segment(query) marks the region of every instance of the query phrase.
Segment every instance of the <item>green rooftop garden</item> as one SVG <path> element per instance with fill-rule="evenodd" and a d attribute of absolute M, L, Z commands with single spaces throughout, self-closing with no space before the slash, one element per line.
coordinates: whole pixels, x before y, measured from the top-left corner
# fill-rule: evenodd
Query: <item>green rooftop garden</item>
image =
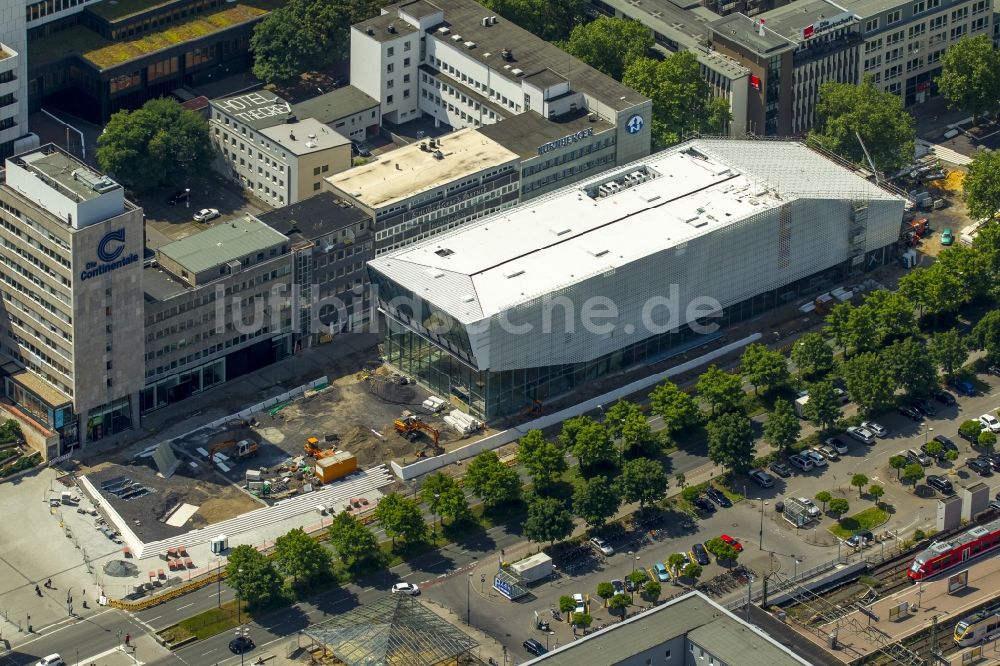
<path fill-rule="evenodd" d="M 43 64 L 76 53 L 103 70 L 184 42 L 194 40 L 248 22 L 269 12 L 268 4 L 278 4 L 272 0 L 251 0 L 213 12 L 190 18 L 129 41 L 113 42 L 81 26 L 77 26 L 29 43 L 29 60 L 34 65 Z M 127 0 L 138 3 L 142 0 Z"/>

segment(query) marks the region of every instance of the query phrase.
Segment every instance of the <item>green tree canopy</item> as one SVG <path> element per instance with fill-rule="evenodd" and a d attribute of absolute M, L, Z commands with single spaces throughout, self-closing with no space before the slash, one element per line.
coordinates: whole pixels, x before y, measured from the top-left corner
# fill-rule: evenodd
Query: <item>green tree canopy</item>
<path fill-rule="evenodd" d="M 982 430 L 977 437 L 977 442 L 980 447 L 984 449 L 987 453 L 991 453 L 995 447 L 997 442 L 997 436 L 994 432 L 987 430 Z"/>
<path fill-rule="evenodd" d="M 935 335 L 931 339 L 929 347 L 932 358 L 948 378 L 953 377 L 956 370 L 964 364 L 968 357 L 968 344 L 965 338 L 961 336 L 957 330 L 952 329 Z"/>
<path fill-rule="evenodd" d="M 118 111 L 112 115 L 104 131 L 98 138 L 97 160 L 101 168 L 123 183 L 140 192 L 171 184 L 182 184 L 207 171 L 214 156 L 207 122 L 200 114 L 183 108 L 178 101 L 171 98 L 160 98 L 147 101 L 141 108 L 134 111 Z"/>
<path fill-rule="evenodd" d="M 971 339 L 978 349 L 984 349 L 991 360 L 1000 360 L 1000 310 L 994 309 L 984 314 L 975 326 L 972 331 Z"/>
<path fill-rule="evenodd" d="M 613 465 L 617 459 L 618 455 L 613 442 L 603 424 L 590 421 L 578 430 L 571 451 L 579 461 L 581 472 L 590 473 L 602 466 Z"/>
<path fill-rule="evenodd" d="M 502 464 L 494 451 L 484 451 L 475 457 L 468 467 L 465 478 L 466 483 L 473 493 L 489 508 L 493 508 L 505 503 L 519 500 L 521 492 L 521 482 L 515 470 Z"/>
<path fill-rule="evenodd" d="M 752 343 L 745 348 L 741 358 L 741 368 L 743 376 L 754 388 L 755 394 L 761 386 L 771 389 L 787 384 L 790 378 L 787 361 L 782 353 L 769 349 L 766 345 L 758 343 Z"/>
<path fill-rule="evenodd" d="M 912 463 L 906 465 L 903 469 L 903 479 L 907 482 L 915 484 L 925 477 L 925 471 L 922 465 L 918 463 Z"/>
<path fill-rule="evenodd" d="M 666 491 L 668 482 L 668 477 L 659 461 L 643 458 L 638 458 L 625 463 L 617 482 L 618 487 L 624 501 L 628 503 L 639 502 L 641 510 L 647 503 L 652 503 L 662 498 Z"/>
<path fill-rule="evenodd" d="M 815 500 L 821 503 L 822 507 L 822 511 L 825 513 L 826 509 L 826 505 L 830 502 L 833 497 L 829 491 L 819 491 L 814 497 Z"/>
<path fill-rule="evenodd" d="M 253 74 L 268 83 L 285 83 L 296 81 L 303 72 L 327 68 L 349 52 L 349 28 L 353 24 L 379 15 L 381 4 L 372 0 L 290 0 L 271 11 L 254 29 L 250 45 L 254 57 Z"/>
<path fill-rule="evenodd" d="M 631 603 L 631 598 L 629 594 L 621 593 L 613 596 L 610 600 L 608 605 L 610 609 L 620 612 L 624 611 Z M 624 620 L 624 612 L 622 618 Z"/>
<path fill-rule="evenodd" d="M 868 493 L 872 498 L 875 503 L 878 504 L 885 493 L 885 490 L 883 486 L 876 484 L 871 484 L 868 489 Z"/>
<path fill-rule="evenodd" d="M 626 416 L 621 435 L 624 453 L 629 456 L 651 456 L 656 455 L 660 448 L 660 441 L 653 432 L 648 420 L 640 410 Z"/>
<path fill-rule="evenodd" d="M 939 254 L 939 260 L 928 267 L 916 267 L 900 278 L 899 285 L 899 292 L 917 306 L 921 316 L 931 316 L 936 322 L 940 315 L 953 312 L 970 299 L 973 290 L 965 288 L 961 274 L 972 267 L 964 266 L 958 271 L 953 270 L 943 258 L 953 254 L 957 256 L 965 253 L 965 246 L 951 248 Z"/>
<path fill-rule="evenodd" d="M 904 110 L 903 101 L 900 96 L 883 91 L 868 79 L 858 85 L 830 81 L 820 85 L 816 110 L 816 123 L 810 136 L 825 148 L 857 164 L 867 167 L 865 148 L 878 171 L 895 172 L 910 162 L 914 154 L 915 124 L 911 115 Z"/>
<path fill-rule="evenodd" d="M 974 157 L 963 182 L 963 192 L 970 216 L 975 219 L 990 219 L 1000 212 L 1000 153 L 996 151 L 979 151 Z"/>
<path fill-rule="evenodd" d="M 907 466 L 907 458 L 902 455 L 893 455 L 888 459 L 889 466 L 897 471 L 897 480 L 900 478 L 901 470 Z"/>
<path fill-rule="evenodd" d="M 739 413 L 725 413 L 719 415 L 709 422 L 707 426 L 708 438 L 708 454 L 711 461 L 737 473 L 745 472 L 751 467 L 754 455 L 754 436 L 750 420 L 747 416 Z"/>
<path fill-rule="evenodd" d="M 636 59 L 627 65 L 621 78 L 624 84 L 650 98 L 653 104 L 653 144 L 655 151 L 677 143 L 693 132 L 724 133 L 732 118 L 727 101 L 723 98 L 712 98 L 710 86 L 700 71 L 700 66 L 694 53 L 687 51 L 680 51 L 661 59 L 645 57 Z"/>
<path fill-rule="evenodd" d="M 353 515 L 346 512 L 340 512 L 333 520 L 329 528 L 330 542 L 336 552 L 348 567 L 354 568 L 367 561 L 377 558 L 379 552 L 377 541 L 374 534 Z"/>
<path fill-rule="evenodd" d="M 793 345 L 790 356 L 792 361 L 803 376 L 812 377 L 829 373 L 833 368 L 833 350 L 820 333 L 811 332 L 805 334 Z"/>
<path fill-rule="evenodd" d="M 566 39 L 574 26 L 582 24 L 586 21 L 588 4 L 585 0 L 485 0 L 480 4 L 546 41 L 554 42 Z"/>
<path fill-rule="evenodd" d="M 893 385 L 904 388 L 909 395 L 918 396 L 929 394 L 937 384 L 937 369 L 933 360 L 919 341 L 915 338 L 908 338 L 903 340 L 898 340 L 882 350 L 880 355 L 885 363 L 887 376 L 894 378 Z"/>
<path fill-rule="evenodd" d="M 789 446 L 798 440 L 801 430 L 801 425 L 790 402 L 783 399 L 779 399 L 774 402 L 774 407 L 763 426 L 763 437 L 770 445 L 778 450 L 779 454 L 784 452 Z"/>
<path fill-rule="evenodd" d="M 413 543 L 421 541 L 426 535 L 427 527 L 418 504 L 414 500 L 404 497 L 398 493 L 389 493 L 380 500 L 375 509 L 374 516 L 388 536 L 395 542 L 398 537 L 407 543 Z"/>
<path fill-rule="evenodd" d="M 642 416 L 642 411 L 638 405 L 628 400 L 618 399 L 613 405 L 603 412 L 603 418 L 602 422 L 611 437 L 615 439 L 622 437 L 626 421 L 631 417 Z"/>
<path fill-rule="evenodd" d="M 833 306 L 825 317 L 824 334 L 832 338 L 837 346 L 845 350 L 845 354 L 848 350 L 849 342 L 850 321 L 855 306 L 849 301 L 843 303 L 839 303 Z"/>
<path fill-rule="evenodd" d="M 857 487 L 859 491 L 859 500 L 862 496 L 862 488 L 869 482 L 869 478 L 865 474 L 857 473 L 852 476 L 851 481 L 851 485 Z"/>
<path fill-rule="evenodd" d="M 696 580 L 703 574 L 703 567 L 695 562 L 689 562 L 684 568 L 682 573 L 687 578 Z"/>
<path fill-rule="evenodd" d="M 696 389 L 701 398 L 709 404 L 713 415 L 720 412 L 734 412 L 743 410 L 745 398 L 742 388 L 742 381 L 739 375 L 723 371 L 713 364 L 708 367 L 699 377 L 696 385 Z"/>
<path fill-rule="evenodd" d="M 614 79 L 620 81 L 627 67 L 636 60 L 645 56 L 653 46 L 654 42 L 651 31 L 645 26 L 637 21 L 624 18 L 612 18 L 601 15 L 594 21 L 577 25 L 573 29 L 567 41 L 561 45 L 564 50 Z"/>
<path fill-rule="evenodd" d="M 454 478 L 441 472 L 437 472 L 426 479 L 420 491 L 421 497 L 431 509 L 432 513 L 443 518 L 449 518 L 454 522 L 471 516 L 468 502 L 463 491 L 458 485 Z"/>
<path fill-rule="evenodd" d="M 701 423 L 702 415 L 695 402 L 689 394 L 679 389 L 676 384 L 668 380 L 656 385 L 649 395 L 650 410 L 652 414 L 660 416 L 663 420 L 665 431 L 672 435 L 689 428 L 694 427 Z"/>
<path fill-rule="evenodd" d="M 573 494 L 573 509 L 575 514 L 585 521 L 589 528 L 601 528 L 617 511 L 621 501 L 621 496 L 617 488 L 604 476 L 599 476 L 583 480 L 577 484 Z"/>
<path fill-rule="evenodd" d="M 274 561 L 279 570 L 284 574 L 292 577 L 294 583 L 303 582 L 310 582 L 328 574 L 331 566 L 331 555 L 318 541 L 308 535 L 300 528 L 295 528 L 275 540 L 274 549 Z"/>
<path fill-rule="evenodd" d="M 562 449 L 545 439 L 541 430 L 535 429 L 526 433 L 520 440 L 519 445 L 518 460 L 524 467 L 534 483 L 536 489 L 544 490 L 560 479 L 567 466 Z"/>
<path fill-rule="evenodd" d="M 643 587 L 643 596 L 652 601 L 657 600 L 662 593 L 662 586 L 657 580 L 648 580 Z"/>
<path fill-rule="evenodd" d="M 891 406 L 898 380 L 891 375 L 889 365 L 883 356 L 873 352 L 865 352 L 843 362 L 841 367 L 848 392 L 863 413 L 868 414 L 877 413 Z"/>
<path fill-rule="evenodd" d="M 736 548 L 716 537 L 705 543 L 706 551 L 714 555 L 721 562 L 725 562 L 730 566 L 735 563 L 739 556 L 739 552 Z"/>
<path fill-rule="evenodd" d="M 905 339 L 916 333 L 917 329 L 914 311 L 914 305 L 901 292 L 882 289 L 871 291 L 865 298 L 864 307 L 871 309 L 876 324 L 877 340 L 877 345 L 881 346 L 898 339 Z"/>
<path fill-rule="evenodd" d="M 977 419 L 968 419 L 961 423 L 958 430 L 960 435 L 964 438 L 973 442 L 977 440 L 979 434 L 982 430 L 982 425 Z"/>
<path fill-rule="evenodd" d="M 598 596 L 604 600 L 606 606 L 608 600 L 615 596 L 614 586 L 609 582 L 602 582 L 598 584 L 596 589 Z"/>
<path fill-rule="evenodd" d="M 839 517 L 848 512 L 850 508 L 848 500 L 844 498 L 832 498 L 829 504 L 829 511 L 836 516 Z"/>
<path fill-rule="evenodd" d="M 994 47 L 989 35 L 980 34 L 975 36 L 966 36 L 951 45 L 943 56 L 941 73 L 936 80 L 940 91 L 947 101 L 949 108 L 971 112 L 975 123 L 980 115 L 1000 109 L 1000 53 Z"/>
<path fill-rule="evenodd" d="M 573 530 L 573 518 L 562 501 L 556 498 L 536 495 L 528 501 L 528 514 L 523 526 L 525 536 L 532 541 L 553 543 L 570 535 Z"/>
<path fill-rule="evenodd" d="M 880 326 L 876 316 L 876 310 L 866 304 L 851 309 L 849 315 L 846 342 L 852 353 L 860 353 L 877 350 L 881 341 Z"/>
<path fill-rule="evenodd" d="M 240 598 L 251 607 L 265 606 L 280 597 L 283 584 L 281 576 L 267 557 L 251 545 L 244 544 L 236 547 L 229 554 L 226 569 L 226 580 Z"/>
<path fill-rule="evenodd" d="M 802 407 L 802 411 L 805 418 L 818 427 L 828 429 L 840 418 L 842 411 L 834 387 L 830 381 L 823 380 L 810 385 L 808 400 Z"/>

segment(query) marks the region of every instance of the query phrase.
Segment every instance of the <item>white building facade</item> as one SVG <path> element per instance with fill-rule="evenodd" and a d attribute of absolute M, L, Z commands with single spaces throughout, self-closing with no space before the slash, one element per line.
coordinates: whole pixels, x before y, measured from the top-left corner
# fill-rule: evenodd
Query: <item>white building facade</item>
<path fill-rule="evenodd" d="M 676 348 L 705 338 L 693 323 L 714 314 L 719 325 L 739 321 L 812 292 L 818 284 L 839 280 L 890 260 L 903 212 L 904 198 L 875 186 L 800 143 L 700 140 L 686 143 L 422 243 L 374 259 L 368 268 L 387 322 L 386 357 L 403 372 L 480 417 L 492 419 L 515 413 L 534 401 L 549 401 L 601 376 L 665 358 Z M 600 309 L 600 321 L 593 326 L 594 307 Z"/>

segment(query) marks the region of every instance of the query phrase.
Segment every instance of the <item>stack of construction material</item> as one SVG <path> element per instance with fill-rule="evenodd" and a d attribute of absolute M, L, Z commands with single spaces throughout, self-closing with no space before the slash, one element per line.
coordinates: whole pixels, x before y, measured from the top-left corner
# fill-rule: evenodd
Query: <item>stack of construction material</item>
<path fill-rule="evenodd" d="M 461 411 L 456 409 L 451 411 L 444 419 L 447 424 L 463 435 L 469 435 L 482 429 L 484 425 L 482 421 L 480 421 Z"/>
<path fill-rule="evenodd" d="M 442 410 L 446 404 L 446 401 L 436 396 L 431 396 L 422 402 L 422 406 L 431 413 L 436 413 Z"/>

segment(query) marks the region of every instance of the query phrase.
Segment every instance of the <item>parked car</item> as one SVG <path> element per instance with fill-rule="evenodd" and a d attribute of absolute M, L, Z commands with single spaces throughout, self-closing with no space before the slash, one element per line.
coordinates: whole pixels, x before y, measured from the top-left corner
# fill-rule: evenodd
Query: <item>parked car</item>
<path fill-rule="evenodd" d="M 187 201 L 190 197 L 190 194 L 188 190 L 181 190 L 172 194 L 168 199 L 168 205 L 175 205 L 179 203 Z"/>
<path fill-rule="evenodd" d="M 198 222 L 207 222 L 220 216 L 220 212 L 216 209 L 212 208 L 206 208 L 200 210 L 194 214 L 193 219 Z"/>
<path fill-rule="evenodd" d="M 656 562 L 653 566 L 654 573 L 659 582 L 668 582 L 670 579 L 670 575 L 668 571 L 666 566 L 661 562 Z"/>
<path fill-rule="evenodd" d="M 797 497 L 796 499 L 801 503 L 806 506 L 808 511 L 809 515 L 813 517 L 817 517 L 821 515 L 821 511 L 820 510 L 811 499 L 804 497 Z"/>
<path fill-rule="evenodd" d="M 936 415 L 936 410 L 930 402 L 923 398 L 913 398 L 913 407 L 927 417 L 932 417 Z"/>
<path fill-rule="evenodd" d="M 727 508 L 732 506 L 732 502 L 719 490 L 713 487 L 709 487 L 706 494 L 711 500 L 723 507 Z"/>
<path fill-rule="evenodd" d="M 942 444 L 942 455 L 946 452 L 950 450 L 958 451 L 959 450 L 957 446 L 951 439 L 946 436 L 942 435 L 936 435 L 933 440 Z"/>
<path fill-rule="evenodd" d="M 802 457 L 812 462 L 815 467 L 823 467 L 827 466 L 827 461 L 823 455 L 811 449 L 800 452 Z"/>
<path fill-rule="evenodd" d="M 692 547 L 692 557 L 698 564 L 704 566 L 710 564 L 710 558 L 703 544 L 699 543 L 695 543 Z"/>
<path fill-rule="evenodd" d="M 887 437 L 888 433 L 887 429 L 879 423 L 872 421 L 863 421 L 861 424 L 861 428 L 868 430 L 878 438 L 883 438 Z"/>
<path fill-rule="evenodd" d="M 956 398 L 949 392 L 941 390 L 937 390 L 932 393 L 932 397 L 941 404 L 947 406 L 953 406 L 957 404 Z"/>
<path fill-rule="evenodd" d="M 993 471 L 997 471 L 1000 472 L 1000 454 L 991 454 L 985 453 L 978 456 L 977 457 L 981 460 L 989 464 Z"/>
<path fill-rule="evenodd" d="M 1000 364 L 992 364 L 988 367 L 987 371 L 990 375 L 1000 376 Z"/>
<path fill-rule="evenodd" d="M 825 445 L 836 451 L 840 455 L 848 454 L 849 449 L 846 443 L 842 440 L 835 437 L 825 439 Z"/>
<path fill-rule="evenodd" d="M 864 547 L 862 546 L 875 540 L 872 531 L 864 531 L 853 535 L 844 542 L 852 548 Z"/>
<path fill-rule="evenodd" d="M 58 653 L 54 653 L 42 658 L 37 664 L 36 666 L 65 666 L 65 662 Z"/>
<path fill-rule="evenodd" d="M 629 578 L 625 578 L 625 587 L 628 592 L 636 592 L 641 590 L 644 586 L 645 582 L 635 582 Z"/>
<path fill-rule="evenodd" d="M 817 452 L 826 459 L 830 461 L 835 461 L 839 460 L 839 456 L 836 450 L 832 447 L 825 445 L 821 445 L 816 447 L 812 450 Z"/>
<path fill-rule="evenodd" d="M 234 654 L 243 654 L 255 648 L 256 647 L 252 639 L 247 636 L 238 636 L 231 640 L 228 645 L 228 649 Z"/>
<path fill-rule="evenodd" d="M 731 546 L 738 552 L 742 552 L 743 548 L 742 544 L 736 539 L 732 537 L 727 534 L 722 534 L 719 538 L 724 542 Z"/>
<path fill-rule="evenodd" d="M 846 429 L 847 434 L 858 441 L 870 446 L 875 443 L 876 439 L 875 433 L 867 428 L 856 426 L 851 426 Z"/>
<path fill-rule="evenodd" d="M 540 656 L 546 654 L 546 651 L 544 647 L 537 639 L 529 638 L 523 642 L 523 646 L 526 650 L 529 653 L 536 656 Z"/>
<path fill-rule="evenodd" d="M 698 508 L 707 513 L 714 513 L 716 509 L 715 505 L 705 497 L 699 496 L 693 500 L 693 504 Z"/>
<path fill-rule="evenodd" d="M 923 417 L 921 413 L 918 410 L 911 406 L 905 405 L 901 405 L 897 408 L 897 412 L 901 415 L 909 418 L 914 421 L 921 421 Z"/>
<path fill-rule="evenodd" d="M 909 462 L 914 463 L 918 463 L 923 466 L 928 466 L 932 463 L 931 458 L 922 452 L 912 448 L 905 451 L 901 451 L 900 454 L 906 457 Z"/>
<path fill-rule="evenodd" d="M 582 614 L 587 612 L 587 605 L 586 601 L 584 597 L 581 593 L 574 593 L 573 598 L 575 606 L 574 607 L 574 613 L 578 614 Z"/>
<path fill-rule="evenodd" d="M 967 380 L 961 379 L 954 379 L 949 385 L 962 395 L 967 396 L 975 396 L 977 392 L 974 385 Z"/>
<path fill-rule="evenodd" d="M 612 556 L 615 552 L 612 546 L 603 539 L 599 537 L 592 537 L 590 542 L 599 552 L 606 556 Z"/>
<path fill-rule="evenodd" d="M 966 466 L 980 474 L 982 476 L 990 476 L 992 472 L 990 464 L 983 460 L 978 458 L 969 458 L 966 462 Z"/>
<path fill-rule="evenodd" d="M 800 454 L 794 454 L 789 457 L 789 462 L 804 472 L 808 472 L 813 469 L 814 465 L 811 459 L 807 458 Z"/>
<path fill-rule="evenodd" d="M 955 494 L 951 482 L 944 477 L 939 475 L 929 475 L 926 479 L 927 486 L 928 485 L 944 494 L 949 495 Z"/>
<path fill-rule="evenodd" d="M 612 579 L 611 581 L 615 594 L 625 594 L 625 586 L 622 580 L 616 579 Z"/>
<path fill-rule="evenodd" d="M 763 488 L 769 488 L 774 486 L 774 477 L 760 469 L 753 469 L 748 474 L 749 478 Z"/>
<path fill-rule="evenodd" d="M 370 157 L 372 154 L 370 148 L 363 142 L 351 141 L 352 149 L 352 154 L 356 156 L 365 157 Z"/>
<path fill-rule="evenodd" d="M 949 246 L 953 244 L 954 240 L 954 234 L 952 229 L 946 228 L 941 232 L 940 242 L 942 246 Z"/>
<path fill-rule="evenodd" d="M 402 582 L 393 585 L 391 589 L 392 593 L 404 594 L 412 596 L 419 595 L 420 591 L 418 585 L 416 584 L 406 582 Z"/>
<path fill-rule="evenodd" d="M 983 414 L 978 419 L 982 425 L 984 430 L 988 430 L 995 433 L 1000 432 L 1000 422 L 997 418 L 990 414 Z"/>
<path fill-rule="evenodd" d="M 683 572 L 684 567 L 691 561 L 687 553 L 679 552 L 675 554 L 684 558 L 680 565 L 677 568 L 678 572 Z"/>
<path fill-rule="evenodd" d="M 788 466 L 783 463 L 779 462 L 774 462 L 769 465 L 769 469 L 779 476 L 783 478 L 787 478 L 791 476 L 791 470 Z"/>

